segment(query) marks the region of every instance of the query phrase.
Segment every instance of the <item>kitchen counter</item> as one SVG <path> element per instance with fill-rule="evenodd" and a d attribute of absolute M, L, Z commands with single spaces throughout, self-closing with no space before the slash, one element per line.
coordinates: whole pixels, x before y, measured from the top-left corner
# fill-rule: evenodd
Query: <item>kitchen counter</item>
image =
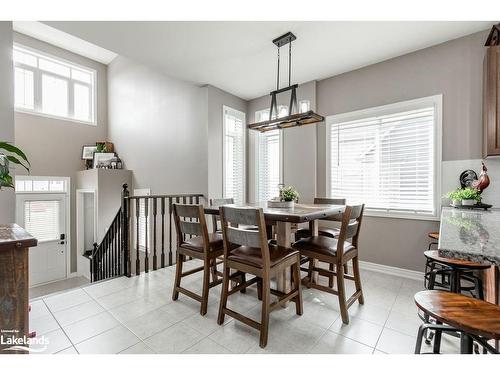
<path fill-rule="evenodd" d="M 500 282 L 498 268 L 500 265 L 500 210 L 477 210 L 457 209 L 449 207 L 442 208 L 441 216 L 440 231 L 438 248 L 440 256 L 451 258 L 464 259 L 481 263 L 491 264 L 493 266 L 489 270 L 485 272 L 485 286 L 488 301 L 499 304 L 499 293 L 498 293 Z"/>

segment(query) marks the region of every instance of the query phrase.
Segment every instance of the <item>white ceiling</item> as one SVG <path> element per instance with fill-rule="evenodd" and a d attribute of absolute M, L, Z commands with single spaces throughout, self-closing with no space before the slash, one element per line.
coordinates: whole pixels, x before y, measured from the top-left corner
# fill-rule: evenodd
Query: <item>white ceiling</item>
<path fill-rule="evenodd" d="M 44 23 L 96 45 L 162 70 L 167 74 L 197 84 L 210 84 L 245 99 L 250 99 L 264 95 L 276 87 L 276 48 L 271 40 L 291 30 L 297 37 L 292 50 L 292 83 L 302 83 L 325 78 L 375 63 L 489 28 L 494 22 L 480 21 L 433 21 L 383 22 L 339 21 L 305 22 L 179 22 L 157 21 L 153 22 L 133 21 L 53 21 Z M 286 67 L 282 64 L 283 80 L 285 84 Z M 282 53 L 286 56 L 288 51 L 282 49 Z"/>

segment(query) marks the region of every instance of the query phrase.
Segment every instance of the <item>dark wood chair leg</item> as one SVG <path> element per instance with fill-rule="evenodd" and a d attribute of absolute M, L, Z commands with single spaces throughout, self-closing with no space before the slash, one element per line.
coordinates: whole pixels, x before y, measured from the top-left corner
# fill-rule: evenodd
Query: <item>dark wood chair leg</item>
<path fill-rule="evenodd" d="M 218 317 L 217 323 L 221 326 L 224 322 L 224 318 L 225 316 L 224 309 L 226 308 L 229 289 L 229 282 L 230 270 L 228 267 L 224 266 L 223 277 L 222 288 Z"/>
<path fill-rule="evenodd" d="M 329 285 L 328 283 L 329 288 L 333 288 L 334 284 L 334 275 L 330 275 L 329 278 Z M 329 270 L 333 272 L 334 271 L 334 267 L 335 267 L 333 263 L 330 263 L 329 266 Z"/>
<path fill-rule="evenodd" d="M 353 273 L 356 289 L 356 291 L 361 291 L 360 295 L 358 299 L 359 304 L 363 305 L 364 303 L 364 296 L 362 291 L 362 287 L 360 274 L 359 265 L 359 260 L 358 256 L 357 256 L 352 259 L 353 267 Z"/>
<path fill-rule="evenodd" d="M 349 274 L 349 270 L 348 265 L 346 262 L 343 267 L 344 267 L 344 274 Z"/>
<path fill-rule="evenodd" d="M 298 290 L 298 294 L 295 298 L 296 312 L 297 315 L 302 315 L 303 313 L 303 307 L 302 292 L 301 288 L 300 269 L 300 257 L 299 255 L 297 262 L 297 264 L 293 266 L 292 272 L 293 278 L 294 288 Z"/>
<path fill-rule="evenodd" d="M 243 273 L 241 275 L 241 282 L 243 285 L 246 281 L 246 275 L 247 274 Z M 246 288 L 244 288 L 240 290 L 240 293 L 245 294 L 246 292 Z"/>
<path fill-rule="evenodd" d="M 215 258 L 211 259 L 211 270 L 212 280 L 214 283 L 218 281 L 217 271 L 217 267 L 216 262 L 217 264 L 217 260 L 218 259 Z"/>
<path fill-rule="evenodd" d="M 173 289 L 172 300 L 177 300 L 179 295 L 178 287 L 179 287 L 181 283 L 182 271 L 184 259 L 184 255 L 177 253 L 176 260 L 176 272 L 174 285 Z"/>
<path fill-rule="evenodd" d="M 312 276 L 313 278 L 313 272 L 314 260 L 313 258 L 309 258 L 309 263 L 308 267 L 307 280 L 306 286 L 309 288 L 311 283 L 313 282 Z"/>
<path fill-rule="evenodd" d="M 202 298 L 200 310 L 200 314 L 203 316 L 206 315 L 207 311 L 209 293 L 210 275 L 210 263 L 211 263 L 210 259 L 205 259 L 204 262 L 203 279 Z"/>
<path fill-rule="evenodd" d="M 347 309 L 346 298 L 345 288 L 344 271 L 342 265 L 337 265 L 337 285 L 341 317 L 344 324 L 349 324 L 349 317 Z"/>
<path fill-rule="evenodd" d="M 262 279 L 259 278 L 257 282 L 257 294 L 258 300 L 262 301 Z"/>
<path fill-rule="evenodd" d="M 262 289 L 262 309 L 261 316 L 260 339 L 260 347 L 263 348 L 267 345 L 268 337 L 269 322 L 270 308 L 270 281 L 268 277 L 264 277 L 262 283 L 263 284 Z"/>

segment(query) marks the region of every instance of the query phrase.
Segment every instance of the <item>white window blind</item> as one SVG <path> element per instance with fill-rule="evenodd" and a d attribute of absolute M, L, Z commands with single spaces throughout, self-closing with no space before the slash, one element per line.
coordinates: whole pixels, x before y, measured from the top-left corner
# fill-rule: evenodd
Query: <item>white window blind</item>
<path fill-rule="evenodd" d="M 245 114 L 239 111 L 224 106 L 223 111 L 224 116 L 223 120 L 224 130 L 224 150 L 223 181 L 223 194 L 224 198 L 233 198 L 235 203 L 242 205 L 245 201 L 245 137 L 246 131 Z"/>
<path fill-rule="evenodd" d="M 281 150 L 281 134 L 280 130 L 275 130 L 262 133 L 258 133 L 258 149 L 257 188 L 259 201 L 266 201 L 279 195 L 279 185 L 281 182 L 281 165 L 282 161 Z M 256 122 L 264 121 L 269 119 L 269 109 L 260 111 L 256 111 Z M 279 117 L 286 116 L 288 110 L 286 106 L 279 106 Z"/>
<path fill-rule="evenodd" d="M 15 107 L 20 110 L 43 114 L 95 124 L 95 104 L 96 91 L 95 79 L 96 71 L 88 69 L 25 47 L 15 44 L 13 53 L 15 84 Z"/>
<path fill-rule="evenodd" d="M 330 195 L 344 197 L 350 202 L 358 202 L 365 203 L 367 209 L 389 212 L 398 212 L 428 215 L 436 215 L 437 208 L 436 177 L 436 107 L 425 100 L 419 108 L 402 111 L 396 107 L 382 115 L 372 116 L 364 110 L 362 116 L 346 122 L 330 122 L 328 128 L 330 159 L 329 167 Z"/>
<path fill-rule="evenodd" d="M 24 218 L 26 230 L 34 237 L 41 241 L 47 241 L 58 240 L 60 236 L 60 200 L 34 200 L 32 201 L 25 201 L 24 206 Z"/>

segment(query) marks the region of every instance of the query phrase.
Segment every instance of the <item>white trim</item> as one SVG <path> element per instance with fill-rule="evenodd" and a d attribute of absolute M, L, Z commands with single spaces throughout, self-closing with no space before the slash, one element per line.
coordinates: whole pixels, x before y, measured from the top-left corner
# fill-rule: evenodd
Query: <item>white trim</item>
<path fill-rule="evenodd" d="M 401 277 L 413 280 L 422 281 L 423 283 L 424 277 L 424 273 L 420 271 L 416 271 L 397 267 L 390 266 L 369 262 L 363 261 L 359 261 L 361 269 L 369 271 L 377 272 L 389 275 Z"/>
<path fill-rule="evenodd" d="M 80 257 L 83 257 L 82 250 L 86 250 L 80 246 L 83 241 L 81 238 L 84 234 L 80 232 L 83 226 L 82 220 L 83 218 L 83 194 L 93 194 L 94 216 L 94 237 L 93 241 L 97 242 L 98 215 L 97 214 L 98 211 L 97 206 L 98 199 L 97 198 L 97 191 L 93 189 L 76 189 L 75 193 L 76 207 L 76 240 L 75 245 L 77 261 L 76 262 L 77 270 L 73 273 L 79 276 L 86 275 L 86 272 L 89 272 L 88 267 L 84 270 L 79 269 L 79 263 L 81 263 Z M 84 264 L 88 265 L 89 260 L 85 258 L 87 262 Z"/>
<path fill-rule="evenodd" d="M 226 157 L 226 112 L 242 119 L 243 132 L 242 136 L 243 142 L 243 159 L 242 163 L 243 167 L 243 204 L 246 200 L 246 181 L 247 167 L 246 163 L 247 155 L 246 156 L 247 148 L 246 123 L 246 113 L 235 109 L 225 105 L 222 105 L 222 118 L 223 122 L 222 131 L 222 188 L 221 197 L 226 198 L 224 194 L 225 190 L 226 174 L 226 167 L 225 163 Z"/>
<path fill-rule="evenodd" d="M 365 209 L 364 216 L 419 220 L 440 221 L 441 205 L 442 173 L 441 169 L 442 157 L 442 94 L 436 95 L 374 107 L 335 115 L 327 116 L 325 121 L 326 129 L 326 134 L 325 138 L 326 146 L 326 195 L 329 196 L 331 191 L 331 182 L 330 173 L 331 169 L 330 140 L 330 127 L 332 123 L 345 122 L 351 121 L 363 117 L 375 117 L 390 114 L 396 111 L 403 112 L 421 108 L 423 105 L 433 106 L 435 111 L 435 135 L 434 139 L 435 143 L 434 152 L 434 182 L 435 186 L 434 191 L 435 211 L 432 215 L 418 213 L 376 210 L 369 209 Z"/>

